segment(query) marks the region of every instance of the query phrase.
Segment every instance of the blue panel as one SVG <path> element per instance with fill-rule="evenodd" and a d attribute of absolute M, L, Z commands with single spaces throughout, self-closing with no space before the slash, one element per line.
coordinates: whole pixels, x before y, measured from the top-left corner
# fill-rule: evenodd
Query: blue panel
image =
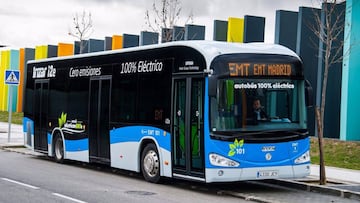
<path fill-rule="evenodd" d="M 71 152 L 82 151 L 89 150 L 89 141 L 86 137 L 85 139 L 77 140 L 65 140 L 65 147 L 67 152 Z"/>
<path fill-rule="evenodd" d="M 160 34 L 153 32 L 142 31 L 140 35 L 140 45 L 144 45 L 157 44 L 159 40 L 158 41 L 159 35 Z"/>
<path fill-rule="evenodd" d="M 93 52 L 104 51 L 104 40 L 93 39 L 89 39 L 88 42 L 88 51 L 89 53 Z"/>
<path fill-rule="evenodd" d="M 137 35 L 123 34 L 123 48 L 126 48 L 139 46 L 139 36 Z"/>
<path fill-rule="evenodd" d="M 74 54 L 80 54 L 80 41 L 75 41 L 74 44 Z"/>
<path fill-rule="evenodd" d="M 312 26 L 316 26 L 315 15 L 320 15 L 320 10 L 313 8 L 300 7 L 298 17 L 297 40 L 296 52 L 300 56 L 303 61 L 305 79 L 309 80 L 313 88 L 313 91 L 316 92 L 318 87 L 316 86 L 318 79 L 317 74 L 318 76 L 318 49 L 313 45 L 319 43 L 319 39 L 310 28 Z M 310 107 L 312 108 L 308 108 L 307 116 L 308 124 L 310 135 L 315 135 L 316 132 L 315 127 L 315 112 L 314 107 Z M 315 104 L 316 98 L 314 97 L 313 103 Z"/>
<path fill-rule="evenodd" d="M 185 39 L 185 28 L 180 26 L 174 26 L 173 29 L 173 41 L 181 41 Z"/>
<path fill-rule="evenodd" d="M 359 83 L 360 73 L 360 45 L 359 41 L 360 25 L 360 6 L 359 1 L 355 0 L 347 0 L 346 3 L 345 33 L 345 37 L 344 52 L 348 54 L 344 56 L 343 69 L 342 87 L 341 106 L 341 140 L 360 140 L 360 131 L 358 119 L 359 115 L 360 93 Z"/>
<path fill-rule="evenodd" d="M 213 40 L 218 41 L 225 41 L 226 43 L 227 39 L 228 23 L 229 22 L 225 21 L 215 20 L 214 23 L 214 29 L 213 36 Z"/>
<path fill-rule="evenodd" d="M 104 51 L 105 50 L 112 50 L 112 37 L 105 37 Z"/>
<path fill-rule="evenodd" d="M 57 57 L 57 53 L 58 47 L 54 45 L 48 45 L 48 50 L 47 57 L 49 58 L 53 57 Z"/>
<path fill-rule="evenodd" d="M 295 52 L 296 50 L 297 32 L 298 16 L 298 12 L 289 11 L 277 10 L 276 13 L 275 35 L 275 43 L 278 44 L 285 46 L 289 48 Z"/>
<path fill-rule="evenodd" d="M 187 24 L 186 26 L 185 24 L 185 40 L 204 40 L 205 38 L 205 26 L 195 25 L 191 25 Z"/>
<path fill-rule="evenodd" d="M 245 43 L 252 42 L 264 42 L 264 33 L 265 23 L 265 19 L 264 17 L 252 16 L 245 15 L 244 18 L 244 41 Z"/>
<path fill-rule="evenodd" d="M 150 137 L 155 139 L 160 146 L 161 147 L 165 149 L 170 151 L 171 147 L 170 141 L 171 139 L 170 133 L 167 132 L 161 129 L 149 126 L 127 126 L 129 127 L 124 127 L 116 129 L 111 130 L 110 133 L 110 143 L 112 144 L 124 142 L 140 142 L 143 137 Z"/>
<path fill-rule="evenodd" d="M 173 34 L 173 30 L 171 29 L 166 28 L 162 28 L 161 33 L 161 41 L 162 43 L 167 42 L 168 42 L 172 41 L 173 37 L 172 39 Z"/>

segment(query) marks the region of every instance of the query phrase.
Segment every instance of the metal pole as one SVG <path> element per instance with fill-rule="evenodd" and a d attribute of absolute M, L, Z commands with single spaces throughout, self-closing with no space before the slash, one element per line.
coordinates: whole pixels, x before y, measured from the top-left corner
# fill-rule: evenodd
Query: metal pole
<path fill-rule="evenodd" d="M 9 115 L 8 122 L 9 126 L 8 131 L 8 143 L 10 142 L 11 134 L 11 128 L 12 112 L 12 93 L 13 95 L 12 89 L 12 85 L 9 85 L 9 103 L 8 107 L 9 111 Z"/>

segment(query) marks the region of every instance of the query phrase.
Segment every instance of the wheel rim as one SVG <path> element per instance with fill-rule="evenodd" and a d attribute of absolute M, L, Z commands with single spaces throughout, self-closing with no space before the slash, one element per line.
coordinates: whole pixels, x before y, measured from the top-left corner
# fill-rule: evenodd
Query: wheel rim
<path fill-rule="evenodd" d="M 149 150 L 145 156 L 143 161 L 144 170 L 147 175 L 151 177 L 155 177 L 159 172 L 159 160 L 158 156 L 156 152 L 152 150 Z"/>
<path fill-rule="evenodd" d="M 56 158 L 60 160 L 61 159 L 63 158 L 63 143 L 61 139 L 57 139 L 55 145 L 55 154 Z"/>

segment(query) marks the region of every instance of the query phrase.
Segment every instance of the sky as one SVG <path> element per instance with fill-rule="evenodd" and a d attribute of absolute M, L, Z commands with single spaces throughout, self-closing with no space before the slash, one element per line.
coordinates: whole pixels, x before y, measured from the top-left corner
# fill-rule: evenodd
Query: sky
<path fill-rule="evenodd" d="M 73 43 L 76 39 L 68 34 L 73 27 L 73 18 L 76 13 L 81 13 L 84 11 L 91 13 L 93 22 L 93 31 L 90 38 L 99 39 L 103 39 L 107 36 L 127 34 L 135 34 L 139 35 L 141 31 L 151 31 L 145 23 L 145 10 L 152 11 L 152 4 L 155 0 L 30 0 L 10 0 L 1 2 L 0 13 L 0 45 L 5 45 L 9 48 L 20 48 L 25 47 L 32 48 L 38 45 L 56 45 L 60 42 L 67 43 Z M 246 15 L 260 16 L 266 18 L 265 23 L 265 42 L 270 43 L 274 43 L 275 23 L 275 18 L 276 10 L 281 10 L 298 11 L 300 6 L 311 7 L 319 7 L 318 0 L 179 0 L 182 8 L 180 18 L 176 24 L 183 27 L 187 18 L 192 12 L 193 16 L 193 24 L 206 26 L 205 40 L 212 40 L 213 34 L 213 20 L 226 20 L 230 17 L 235 17 L 242 18 Z"/>

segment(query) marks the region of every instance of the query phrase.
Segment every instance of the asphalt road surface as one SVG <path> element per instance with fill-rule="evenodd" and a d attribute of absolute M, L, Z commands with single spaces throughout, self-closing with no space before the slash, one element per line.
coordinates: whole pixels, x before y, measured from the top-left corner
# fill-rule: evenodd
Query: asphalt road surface
<path fill-rule="evenodd" d="M 54 202 L 76 202 L 80 203 L 87 202 L 138 202 L 155 203 L 164 202 L 194 202 L 198 203 L 205 202 L 207 203 L 212 202 L 230 203 L 239 202 L 290 202 L 294 203 L 299 202 L 355 202 L 351 200 L 338 197 L 292 189 L 274 185 L 266 184 L 262 182 L 252 181 L 236 183 L 218 184 L 207 184 L 176 180 L 167 180 L 161 184 L 154 184 L 146 182 L 141 175 L 127 171 L 117 170 L 105 166 L 90 164 L 84 164 L 77 162 L 69 162 L 66 164 L 58 164 L 44 156 L 38 156 L 28 155 L 0 150 L 0 203 L 27 202 L 45 203 Z"/>

